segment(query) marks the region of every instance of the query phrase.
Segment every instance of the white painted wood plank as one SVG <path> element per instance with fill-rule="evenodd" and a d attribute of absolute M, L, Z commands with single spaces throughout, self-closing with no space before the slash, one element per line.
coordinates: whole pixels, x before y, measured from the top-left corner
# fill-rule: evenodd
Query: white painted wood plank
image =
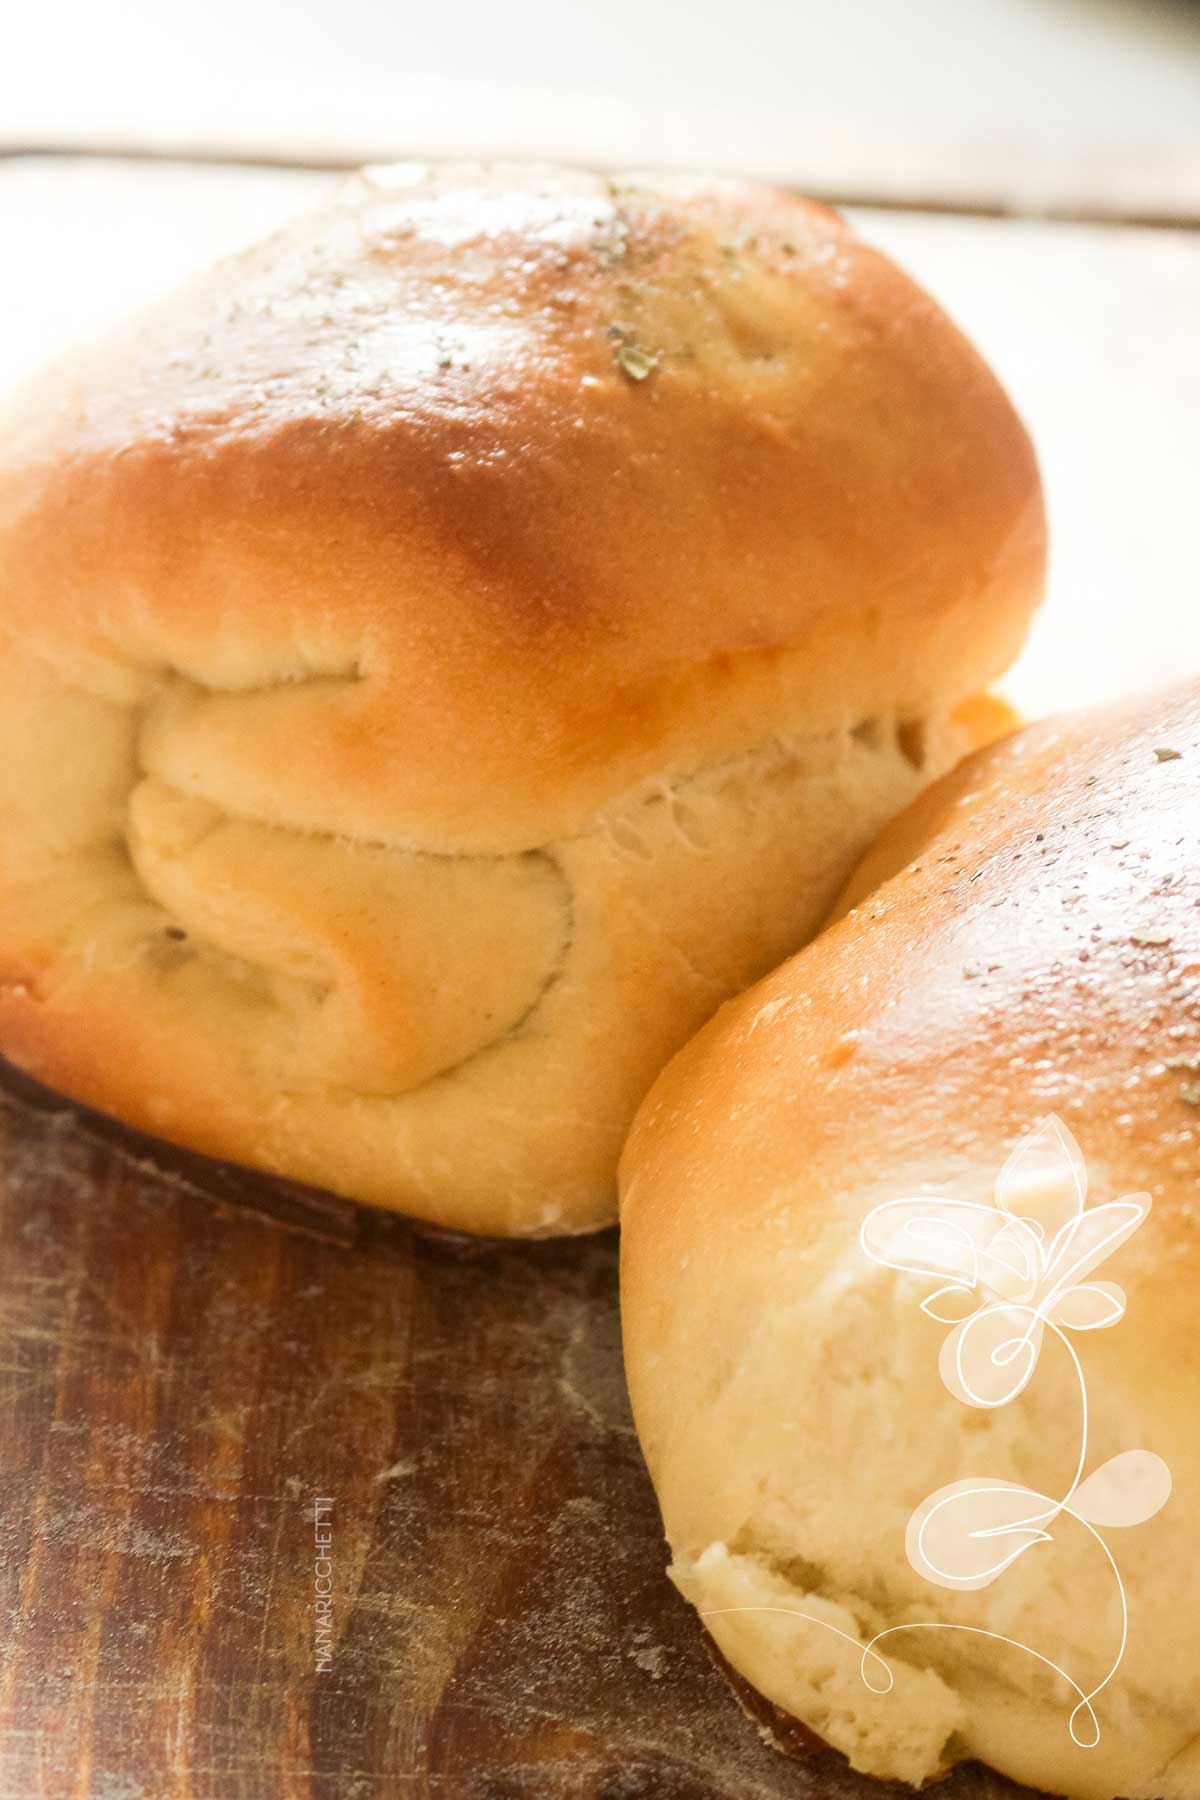
<path fill-rule="evenodd" d="M 190 148 L 349 162 L 426 153 L 542 156 L 607 166 L 704 164 L 780 180 L 826 196 L 1175 218 L 1200 215 L 1200 7 L 1191 0 L 821 0 L 576 0 L 437 0 L 436 5 L 381 5 L 378 0 L 221 0 L 163 6 L 160 0 L 51 0 L 7 9 L 0 69 L 0 145 Z"/>

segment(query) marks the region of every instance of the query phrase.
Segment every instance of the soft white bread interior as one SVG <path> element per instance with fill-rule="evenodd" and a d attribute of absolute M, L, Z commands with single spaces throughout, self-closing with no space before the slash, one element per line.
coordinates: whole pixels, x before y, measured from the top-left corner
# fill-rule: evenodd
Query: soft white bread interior
<path fill-rule="evenodd" d="M 871 1774 L 918 1784 L 972 1756 L 1037 1789 L 1098 1800 L 1137 1796 L 1190 1800 L 1200 1789 L 1200 883 L 1200 682 L 1108 710 L 1040 722 L 971 756 L 888 829 L 853 881 L 841 922 L 718 1015 L 664 1071 L 638 1115 L 622 1163 L 622 1302 L 628 1375 L 639 1432 L 663 1511 L 676 1579 L 737 1671 Z M 981 1481 L 1015 1510 L 964 1529 L 953 1554 L 1014 1560 L 986 1584 L 943 1585 L 962 1564 L 923 1555 L 929 1497 Z M 986 1335 L 999 1323 L 1004 1343 L 1034 1333 L 1019 1362 Z M 1029 1150 L 996 1179 L 1031 1127 L 1053 1117 Z M 861 1649 L 878 1633 L 894 1687 Z M 965 1346 L 988 1349 L 976 1369 Z"/>
<path fill-rule="evenodd" d="M 0 1050 L 32 1074 L 151 1133 L 450 1226 L 501 1234 L 582 1231 L 612 1219 L 617 1154 L 633 1110 L 662 1063 L 723 999 L 806 939 L 878 826 L 967 745 L 962 705 L 1011 659 L 1041 589 L 1045 533 L 1037 472 L 1025 433 L 992 374 L 931 300 L 824 208 L 737 182 L 458 166 L 369 172 L 321 211 L 201 279 L 116 339 L 48 371 L 0 416 Z"/>

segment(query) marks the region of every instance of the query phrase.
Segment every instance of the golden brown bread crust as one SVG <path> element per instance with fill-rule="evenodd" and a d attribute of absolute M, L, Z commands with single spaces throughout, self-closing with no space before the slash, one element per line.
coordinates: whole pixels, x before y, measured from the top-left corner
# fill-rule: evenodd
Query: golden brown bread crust
<path fill-rule="evenodd" d="M 228 708 L 181 720 L 156 751 L 171 767 L 194 746 L 210 758 L 210 797 L 369 837 L 478 849 L 524 848 L 577 826 L 595 804 L 673 763 L 707 759 L 805 711 L 814 732 L 893 706 L 913 717 L 984 686 L 1017 647 L 1042 579 L 1045 527 L 1029 441 L 990 371 L 930 299 L 825 209 L 743 184 L 452 169 L 431 182 L 383 179 L 202 280 L 117 343 L 50 372 L 4 421 L 0 489 L 6 619 L 60 665 L 127 675 L 176 668 L 201 688 L 292 683 L 263 701 L 265 738 L 247 767 Z M 347 681 L 338 706 L 309 704 L 301 678 L 313 673 Z M 631 380 L 618 359 L 625 343 L 660 358 L 645 381 Z"/>
<path fill-rule="evenodd" d="M 1200 1278 L 1200 684 L 1192 683 L 1115 707 L 1043 721 L 978 751 L 927 791 L 885 831 L 849 885 L 839 922 L 765 980 L 726 1006 L 665 1070 L 640 1110 L 622 1160 L 622 1296 L 630 1390 L 683 1586 L 702 1606 L 760 1580 L 773 1592 L 783 1577 L 872 1617 L 866 1594 L 893 1619 L 930 1598 L 905 1586 L 904 1519 L 921 1495 L 921 1458 L 930 1457 L 929 1489 L 958 1475 L 1028 1476 L 1068 1457 L 1077 1425 L 1069 1391 L 1032 1388 L 1029 1413 L 979 1437 L 937 1379 L 937 1328 L 916 1310 L 922 1290 L 888 1284 L 858 1256 L 857 1229 L 875 1203 L 921 1192 L 984 1199 L 1007 1153 L 1039 1117 L 1057 1112 L 1083 1148 L 1096 1197 L 1148 1191 L 1154 1208 L 1111 1271 L 1129 1296 L 1127 1318 L 1086 1342 L 1095 1458 L 1142 1441 L 1167 1459 L 1175 1484 L 1168 1510 L 1118 1547 L 1132 1597 L 1129 1653 L 1106 1701 L 1103 1753 L 1072 1750 L 1061 1709 L 1024 1668 L 958 1640 L 933 1659 L 949 1687 L 929 1704 L 930 1743 L 948 1760 L 979 1753 L 1035 1787 L 1081 1794 L 1192 1792 L 1192 1764 L 1156 1774 L 1200 1733 L 1193 1678 L 1200 1654 L 1191 1549 L 1200 1520 L 1200 1344 L 1195 1327 Z M 1080 1567 L 1043 1564 L 1027 1592 L 996 1584 L 998 1614 L 961 1613 L 1052 1652 L 1076 1630 L 1075 1656 L 1107 1649 L 1112 1583 L 1081 1551 Z M 796 1672 L 814 1645 L 788 1639 L 789 1676 L 750 1628 L 736 1643 L 718 1629 L 724 1652 L 774 1698 L 823 1728 Z M 878 1772 L 904 1773 L 901 1750 L 846 1733 L 844 1744 Z M 821 1501 L 804 1483 L 819 1468 L 841 1523 L 818 1517 Z M 821 1360 L 839 1333 L 849 1333 L 836 1380 Z M 739 1554 L 696 1568 L 707 1546 L 719 1541 Z"/>
<path fill-rule="evenodd" d="M 26 745 L 1 946 L 18 982 L 0 1016 L 0 1044 L 47 1079 L 169 1136 L 453 1223 L 505 1230 L 580 1228 L 609 1216 L 612 1161 L 630 1110 L 656 1066 L 724 995 L 804 938 L 868 834 L 963 742 L 949 715 L 1011 658 L 1041 587 L 1045 531 L 1036 468 L 1025 434 L 993 376 L 933 302 L 826 210 L 745 184 L 455 166 L 367 175 L 329 207 L 201 280 L 112 343 L 48 372 L 0 417 L 0 623 L 11 645 L 2 701 L 15 721 L 32 688 L 61 713 L 52 770 Z M 670 951 L 623 937 L 606 860 L 612 819 L 686 783 L 757 765 L 778 787 L 781 755 L 794 785 L 816 764 L 832 796 L 778 812 L 776 836 L 748 861 L 757 801 L 723 787 L 704 872 L 663 873 L 638 904 L 654 919 L 685 890 Z M 69 844 L 110 858 L 87 877 L 123 909 L 116 941 L 80 927 L 84 888 L 48 908 L 44 810 L 92 782 L 72 761 L 95 738 L 96 813 Z M 712 948 L 705 885 L 725 893 L 735 870 L 754 897 L 708 976 L 691 967 Z M 515 1049 L 492 1096 L 429 1094 L 428 1085 L 499 1043 Z M 569 1047 L 535 1053 L 550 995 L 592 1013 Z M 495 1147 L 534 1098 L 536 1148 Z M 384 1109 L 420 1088 L 427 1125 L 410 1128 Z M 580 959 L 581 929 L 601 909 L 601 943 Z M 596 1117 L 569 1127 L 584 1087 Z M 173 920 L 188 950 L 162 948 Z M 644 1013 L 629 1044 L 629 1000 Z"/>

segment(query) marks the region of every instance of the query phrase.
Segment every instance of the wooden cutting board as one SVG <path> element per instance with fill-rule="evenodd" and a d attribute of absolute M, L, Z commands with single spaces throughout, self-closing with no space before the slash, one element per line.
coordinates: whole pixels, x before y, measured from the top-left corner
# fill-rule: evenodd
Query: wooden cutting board
<path fill-rule="evenodd" d="M 702 1628 L 668 1583 L 658 1515 L 627 1409 L 620 1359 L 615 1235 L 520 1247 L 437 1238 L 390 1219 L 149 1144 L 5 1074 L 0 1107 L 0 1800 L 374 1800 L 431 1796 L 485 1800 L 877 1800 L 882 1790 L 810 1744 L 786 1757 L 770 1745 L 706 1650 Z M 332 1658 L 316 1670 L 314 1504 L 328 1500 Z M 933 1790 L 940 1800 L 1016 1800 L 1020 1790 L 976 1768 Z"/>

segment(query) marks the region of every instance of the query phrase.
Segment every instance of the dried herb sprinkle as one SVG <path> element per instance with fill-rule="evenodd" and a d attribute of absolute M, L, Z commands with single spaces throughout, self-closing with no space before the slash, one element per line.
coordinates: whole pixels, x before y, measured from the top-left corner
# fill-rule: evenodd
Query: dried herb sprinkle
<path fill-rule="evenodd" d="M 653 371 L 657 363 L 657 358 L 642 350 L 635 344 L 623 342 L 618 345 L 616 353 L 618 363 L 624 372 L 631 380 L 639 383 L 645 381 Z"/>

